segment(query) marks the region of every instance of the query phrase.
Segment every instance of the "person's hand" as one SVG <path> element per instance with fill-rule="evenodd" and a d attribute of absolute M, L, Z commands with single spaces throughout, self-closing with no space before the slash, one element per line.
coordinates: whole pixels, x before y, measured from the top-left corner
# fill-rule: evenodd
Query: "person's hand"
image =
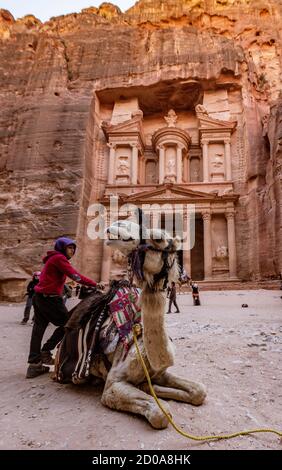
<path fill-rule="evenodd" d="M 96 288 L 100 290 L 104 290 L 105 289 L 105 285 L 102 283 L 98 283 L 96 286 Z"/>

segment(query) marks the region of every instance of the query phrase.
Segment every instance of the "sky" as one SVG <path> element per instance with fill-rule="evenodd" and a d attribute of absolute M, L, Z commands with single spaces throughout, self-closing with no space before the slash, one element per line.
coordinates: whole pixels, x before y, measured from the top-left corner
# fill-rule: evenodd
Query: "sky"
<path fill-rule="evenodd" d="M 13 15 L 15 19 L 19 18 L 28 14 L 32 14 L 43 22 L 47 21 L 51 16 L 58 16 L 70 13 L 79 12 L 84 8 L 92 6 L 98 7 L 104 0 L 0 0 L 0 8 L 8 10 Z M 118 6 L 123 11 L 125 11 L 136 3 L 138 0 L 113 0 L 109 2 Z"/>

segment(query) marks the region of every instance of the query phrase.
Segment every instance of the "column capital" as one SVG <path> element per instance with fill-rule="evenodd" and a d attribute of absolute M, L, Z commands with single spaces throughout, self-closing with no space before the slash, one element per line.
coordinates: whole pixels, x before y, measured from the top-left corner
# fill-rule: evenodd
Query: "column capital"
<path fill-rule="evenodd" d="M 230 137 L 226 137 L 225 139 L 224 137 L 224 144 L 230 144 L 231 142 L 231 138 Z"/>
<path fill-rule="evenodd" d="M 107 146 L 110 148 L 116 149 L 117 145 L 118 144 L 110 142 L 106 144 L 108 145 Z"/>
<path fill-rule="evenodd" d="M 159 150 L 166 148 L 165 147 L 165 145 L 164 144 L 160 144 L 156 147 L 158 151 Z"/>
<path fill-rule="evenodd" d="M 204 221 L 208 221 L 211 220 L 211 212 L 206 210 L 207 211 L 202 212 L 202 218 Z"/>
<path fill-rule="evenodd" d="M 132 150 L 136 149 L 140 152 L 141 152 L 141 148 L 140 144 L 136 143 L 130 143 L 129 145 L 131 146 Z"/>
<path fill-rule="evenodd" d="M 209 139 L 207 137 L 203 138 L 202 136 L 201 141 L 201 145 L 209 144 Z"/>
<path fill-rule="evenodd" d="M 225 211 L 225 216 L 227 220 L 234 219 L 235 215 L 235 211 L 227 211 L 226 213 Z"/>

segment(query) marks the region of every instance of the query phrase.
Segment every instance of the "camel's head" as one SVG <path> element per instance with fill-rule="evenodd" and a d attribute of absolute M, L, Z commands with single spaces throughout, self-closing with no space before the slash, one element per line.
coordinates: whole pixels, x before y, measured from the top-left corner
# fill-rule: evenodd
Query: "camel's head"
<path fill-rule="evenodd" d="M 179 270 L 177 252 L 181 247 L 181 240 L 179 236 L 173 237 L 166 231 L 159 229 L 153 229 L 149 231 L 146 243 L 150 248 L 146 251 L 143 267 L 143 272 L 146 283 L 151 287 L 154 286 L 163 289 L 166 277 L 161 276 L 167 270 L 167 280 L 172 281 L 177 281 L 179 274 Z"/>
<path fill-rule="evenodd" d="M 106 243 L 112 248 L 118 249 L 127 256 L 134 252 L 134 262 L 138 269 L 142 274 L 143 279 L 149 286 L 153 286 L 159 273 L 163 273 L 164 263 L 167 267 L 169 281 L 178 279 L 179 275 L 176 251 L 180 249 L 181 245 L 181 241 L 179 237 L 173 237 L 166 231 L 159 229 L 150 229 L 142 228 L 140 232 L 140 225 L 128 220 L 122 220 L 113 223 L 107 230 L 108 239 Z M 157 282 L 160 286 L 163 284 L 164 276 Z M 137 260 L 138 256 L 141 259 Z M 139 281 L 141 276 L 139 274 Z"/>

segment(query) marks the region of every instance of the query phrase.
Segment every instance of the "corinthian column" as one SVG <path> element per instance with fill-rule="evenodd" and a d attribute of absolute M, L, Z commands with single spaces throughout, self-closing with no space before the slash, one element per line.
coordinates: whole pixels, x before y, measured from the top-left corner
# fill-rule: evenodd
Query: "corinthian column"
<path fill-rule="evenodd" d="M 203 158 L 203 180 L 204 182 L 208 182 L 209 180 L 209 171 L 208 152 L 208 142 L 204 140 L 202 140 Z"/>
<path fill-rule="evenodd" d="M 230 278 L 236 278 L 236 269 L 237 265 L 236 254 L 236 248 L 235 229 L 235 225 L 234 212 L 226 212 L 225 216 L 226 216 L 227 221 L 228 241 L 229 266 L 229 274 Z"/>
<path fill-rule="evenodd" d="M 226 173 L 225 177 L 227 181 L 233 180 L 232 179 L 231 160 L 230 143 L 230 139 L 226 139 L 224 140 L 225 148 L 225 163 Z"/>
<path fill-rule="evenodd" d="M 207 211 L 202 214 L 204 229 L 204 262 L 205 280 L 210 279 L 211 279 L 212 275 L 212 258 L 211 237 L 211 216 L 210 212 Z"/>
<path fill-rule="evenodd" d="M 178 144 L 177 149 L 177 183 L 182 183 L 182 146 L 181 148 Z"/>
<path fill-rule="evenodd" d="M 107 144 L 110 149 L 108 165 L 108 184 L 112 184 L 114 183 L 115 165 L 115 145 L 111 143 Z"/>
<path fill-rule="evenodd" d="M 135 185 L 137 184 L 138 170 L 138 147 L 135 143 L 135 145 L 132 145 L 132 155 L 131 174 L 131 183 Z"/>
<path fill-rule="evenodd" d="M 183 182 L 186 183 L 188 182 L 188 170 L 187 155 L 184 155 L 183 160 Z"/>
<path fill-rule="evenodd" d="M 145 159 L 143 154 L 140 159 L 140 177 L 139 175 L 140 184 L 145 184 Z"/>
<path fill-rule="evenodd" d="M 158 147 L 159 151 L 159 184 L 163 184 L 164 178 L 164 168 L 165 154 L 165 150 L 163 145 L 161 145 Z"/>
<path fill-rule="evenodd" d="M 191 277 L 191 250 L 190 235 L 191 237 L 190 228 L 190 214 L 189 212 L 184 214 L 183 218 L 184 226 L 184 234 L 186 231 L 186 236 L 190 239 L 184 244 L 183 249 L 183 266 L 185 270 L 189 277 Z"/>

